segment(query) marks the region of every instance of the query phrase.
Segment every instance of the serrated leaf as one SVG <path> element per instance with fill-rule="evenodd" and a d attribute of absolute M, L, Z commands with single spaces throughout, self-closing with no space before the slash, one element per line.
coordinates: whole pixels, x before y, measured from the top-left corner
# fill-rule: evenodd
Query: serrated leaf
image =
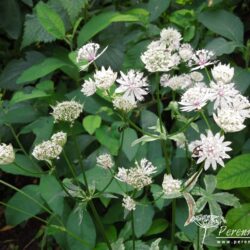
<path fill-rule="evenodd" d="M 28 14 L 25 16 L 24 31 L 21 48 L 23 48 L 35 42 L 43 42 L 47 43 L 55 40 L 57 39 L 47 32 L 39 21 L 37 17 L 33 14 Z"/>
<path fill-rule="evenodd" d="M 250 187 L 250 170 L 249 166 L 250 158 L 250 154 L 246 154 L 236 157 L 233 159 L 226 163 L 225 167 L 220 170 L 217 176 L 217 187 L 221 189 L 227 190 L 235 188 L 246 187 Z"/>
<path fill-rule="evenodd" d="M 48 74 L 62 67 L 68 65 L 65 62 L 56 58 L 50 57 L 52 58 L 47 58 L 43 60 L 44 61 L 36 65 L 34 65 L 23 72 L 19 78 L 17 80 L 17 84 L 22 84 L 31 81 L 33 81 L 47 75 Z"/>
<path fill-rule="evenodd" d="M 42 2 L 39 2 L 36 7 L 37 14 L 39 21 L 42 25 L 46 31 L 54 37 L 58 39 L 64 39 L 65 35 L 65 29 L 64 24 L 60 16 L 52 9 L 46 4 Z"/>
<path fill-rule="evenodd" d="M 157 19 L 169 6 L 171 1 L 169 0 L 150 0 L 147 5 L 147 8 L 150 14 L 150 21 L 153 21 Z"/>

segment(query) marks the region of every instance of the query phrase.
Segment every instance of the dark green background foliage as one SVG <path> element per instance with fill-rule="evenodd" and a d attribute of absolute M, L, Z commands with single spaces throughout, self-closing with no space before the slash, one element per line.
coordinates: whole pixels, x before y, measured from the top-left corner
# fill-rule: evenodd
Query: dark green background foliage
<path fill-rule="evenodd" d="M 162 180 L 158 175 L 164 172 L 164 162 L 159 140 L 142 145 L 131 146 L 132 142 L 142 136 L 114 115 L 111 103 L 100 95 L 85 98 L 80 91 L 80 85 L 94 72 L 91 67 L 88 73 L 79 71 L 79 66 L 75 61 L 76 51 L 88 41 L 98 42 L 102 48 L 108 46 L 108 50 L 97 61 L 97 66 L 109 66 L 116 71 L 131 69 L 144 69 L 140 56 L 150 42 L 158 37 L 161 29 L 171 26 L 177 28 L 183 35 L 184 42 L 190 42 L 194 48 L 206 48 L 214 51 L 222 62 L 229 63 L 235 67 L 235 85 L 245 96 L 249 96 L 250 74 L 248 66 L 250 42 L 250 6 L 247 0 L 214 0 L 209 1 L 175 0 L 126 0 L 122 1 L 54 0 L 45 1 L 29 0 L 1 0 L 0 5 L 0 49 L 0 64 L 1 68 L 0 81 L 1 96 L 0 121 L 0 142 L 11 142 L 15 148 L 19 148 L 9 125 L 15 130 L 26 151 L 30 152 L 36 144 L 48 139 L 53 132 L 63 130 L 76 137 L 82 153 L 87 176 L 90 184 L 95 184 L 97 190 L 102 190 L 111 178 L 104 170 L 96 167 L 96 156 L 101 152 L 109 152 L 116 158 L 116 166 L 130 166 L 134 161 L 145 157 L 158 167 L 155 184 L 141 196 L 151 200 L 158 194 Z M 29 242 L 31 249 L 51 249 L 58 244 L 61 249 L 89 249 L 104 250 L 106 246 L 97 231 L 89 211 L 64 197 L 62 188 L 53 176 L 38 174 L 46 168 L 41 162 L 36 168 L 27 156 L 18 151 L 16 157 L 16 162 L 29 172 L 22 170 L 13 165 L 1 166 L 1 179 L 19 188 L 60 217 L 64 225 L 84 242 L 85 248 L 81 243 L 64 232 L 58 221 L 30 199 L 1 185 L 0 189 L 3 201 L 9 205 L 5 212 L 5 220 L 1 219 L 2 237 L 1 249 L 23 249 Z M 249 130 L 245 130 L 227 137 L 233 142 L 233 158 L 217 175 L 217 189 L 228 190 L 239 198 L 243 206 L 234 208 L 228 211 L 222 206 L 223 212 L 232 228 L 250 228 L 250 191 L 250 147 Z M 135 212 L 135 235 L 141 239 L 136 242 L 136 250 L 149 249 L 146 245 L 159 237 L 163 238 L 162 246 L 168 244 L 170 237 L 169 225 L 171 208 L 168 201 L 159 199 L 154 206 L 138 206 Z M 100 213 L 110 242 L 116 242 L 118 238 L 131 239 L 131 227 L 128 218 L 124 219 L 123 209 L 118 201 L 109 196 L 93 200 Z M 50 114 L 51 108 L 56 102 L 74 98 L 84 104 L 84 113 L 71 130 L 66 124 L 55 124 Z M 184 248 L 190 249 L 197 238 L 197 227 L 193 224 L 183 227 L 187 214 L 187 208 L 183 200 L 178 200 L 176 213 L 177 243 Z M 177 178 L 182 178 L 185 172 L 192 172 L 184 152 L 169 143 L 173 175 Z M 154 105 L 140 105 L 139 111 L 133 114 L 132 119 L 144 129 L 155 125 L 157 118 Z M 220 191 L 213 192 L 216 185 L 216 180 L 211 181 L 214 185 L 209 192 L 202 181 L 199 185 L 203 188 L 196 195 L 206 196 L 207 200 L 201 202 L 229 204 L 218 195 Z M 163 110 L 164 125 L 171 131 L 175 131 L 182 125 L 178 122 L 172 123 L 169 111 Z M 56 162 L 56 170 L 61 178 L 71 178 L 63 158 Z M 73 140 L 69 139 L 65 149 L 71 160 L 75 162 L 77 158 Z M 115 181 L 106 191 L 117 197 L 121 194 Z M 46 227 L 30 218 L 38 214 L 49 222 Z M 219 248 L 213 234 L 206 243 L 210 249 Z M 196 139 L 199 134 L 190 128 L 187 133 L 188 138 Z M 126 249 L 131 249 L 131 241 L 126 241 Z M 162 108 L 168 107 L 168 97 L 163 103 Z M 5 225 L 18 226 L 14 228 L 6 228 Z M 76 162 L 79 175 L 81 170 Z M 122 132 L 125 139 L 121 142 Z M 151 87 L 154 91 L 154 80 Z M 233 198 L 227 193 L 229 200 Z M 13 240 L 13 244 L 6 241 Z M 19 209 L 25 212 L 20 214 Z"/>

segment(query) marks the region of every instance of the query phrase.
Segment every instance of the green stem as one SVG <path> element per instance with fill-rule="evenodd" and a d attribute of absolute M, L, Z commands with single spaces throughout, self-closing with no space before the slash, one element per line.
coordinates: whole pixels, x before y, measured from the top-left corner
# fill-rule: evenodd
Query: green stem
<path fill-rule="evenodd" d="M 157 89 L 156 87 L 157 104 L 157 109 L 160 125 L 160 130 L 162 134 L 164 132 L 164 128 L 162 119 L 161 114 L 161 107 L 160 90 L 160 85 L 159 76 L 157 72 L 156 77 L 156 83 Z M 166 143 L 162 138 L 161 140 L 161 146 L 164 156 L 166 167 L 166 171 L 167 173 L 171 173 L 171 171 L 169 161 L 169 157 L 167 151 L 167 147 Z"/>
<path fill-rule="evenodd" d="M 209 73 L 207 68 L 205 66 L 205 69 L 207 76 L 209 80 L 210 81 L 211 81 L 211 77 Z"/>
<path fill-rule="evenodd" d="M 131 249 L 135 250 L 135 232 L 134 217 L 134 211 L 131 212 L 131 218 L 132 216 L 131 220 L 132 230 L 132 244 L 133 248 Z"/>
<path fill-rule="evenodd" d="M 109 250 L 112 250 L 112 248 L 108 238 L 106 234 L 105 230 L 98 214 L 92 200 L 90 200 L 89 203 L 91 209 L 97 224 L 97 226 L 103 237 L 106 242 L 107 245 Z"/>
<path fill-rule="evenodd" d="M 208 128 L 208 129 L 212 131 L 211 128 L 211 127 L 207 118 L 203 110 L 201 108 L 200 113 L 206 124 Z"/>
<path fill-rule="evenodd" d="M 75 148 L 76 148 L 79 162 L 83 176 L 84 181 L 86 188 L 88 195 L 89 193 L 89 188 L 87 178 L 84 170 L 83 161 L 82 155 L 78 144 L 75 136 L 73 136 L 74 138 L 73 137 Z"/>
<path fill-rule="evenodd" d="M 174 248 L 175 242 L 175 225 L 176 209 L 176 199 L 173 199 L 172 204 L 172 215 L 171 230 L 171 250 L 175 249 Z"/>
<path fill-rule="evenodd" d="M 63 151 L 63 155 L 67 164 L 67 165 L 70 170 L 73 177 L 79 187 L 80 187 L 80 185 L 79 180 L 78 180 L 74 169 L 67 156 L 64 150 Z"/>

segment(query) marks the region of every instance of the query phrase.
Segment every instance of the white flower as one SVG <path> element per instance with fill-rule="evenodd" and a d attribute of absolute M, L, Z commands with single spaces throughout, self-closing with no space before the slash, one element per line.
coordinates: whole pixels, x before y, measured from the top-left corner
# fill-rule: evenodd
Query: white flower
<path fill-rule="evenodd" d="M 99 155 L 97 159 L 97 164 L 101 167 L 105 169 L 111 169 L 113 166 L 114 165 L 111 155 L 106 153 L 106 154 Z"/>
<path fill-rule="evenodd" d="M 77 57 L 76 61 L 79 63 L 80 62 L 83 60 L 85 60 L 89 63 L 88 64 L 81 66 L 81 70 L 83 70 L 86 68 L 99 57 L 106 51 L 107 47 L 99 54 L 97 54 L 98 51 L 100 47 L 100 45 L 96 43 L 89 43 L 85 45 L 78 50 Z"/>
<path fill-rule="evenodd" d="M 5 165 L 10 164 L 15 161 L 15 153 L 12 145 L 11 144 L 7 145 L 8 144 L 1 143 L 0 146 L 0 165 Z"/>
<path fill-rule="evenodd" d="M 160 82 L 163 87 L 169 87 L 174 90 L 183 89 L 184 89 L 190 86 L 192 83 L 190 76 L 187 74 L 183 74 L 178 76 L 174 76 L 170 78 L 168 74 L 163 74 L 161 78 L 160 77 Z"/>
<path fill-rule="evenodd" d="M 180 57 L 182 60 L 182 61 L 186 62 L 190 60 L 192 58 L 194 51 L 193 53 L 193 49 L 190 44 L 185 43 L 181 45 L 178 52 Z"/>
<path fill-rule="evenodd" d="M 141 59 L 144 64 L 145 64 L 145 68 L 150 72 L 167 71 L 168 71 L 176 67 L 180 62 L 180 58 L 178 54 L 176 53 L 172 53 L 172 51 L 168 50 L 167 50 L 165 45 L 159 41 L 153 41 L 148 47 L 146 51 L 141 55 Z"/>
<path fill-rule="evenodd" d="M 115 93 L 124 93 L 123 97 L 135 102 L 137 100 L 141 101 L 144 99 L 144 95 L 147 95 L 148 91 L 148 86 L 147 77 L 144 77 L 142 72 L 137 71 L 133 70 L 129 70 L 127 74 L 122 73 L 121 71 L 121 78 L 117 79 L 117 82 L 121 85 L 116 89 Z"/>
<path fill-rule="evenodd" d="M 82 86 L 81 92 L 86 96 L 90 96 L 94 94 L 96 91 L 96 87 L 95 82 L 91 79 L 87 80 L 85 80 L 84 84 Z"/>
<path fill-rule="evenodd" d="M 129 211 L 135 210 L 136 208 L 136 204 L 134 200 L 129 196 L 127 196 L 123 197 L 123 199 L 122 206 Z"/>
<path fill-rule="evenodd" d="M 162 185 L 163 190 L 164 194 L 169 195 L 179 192 L 181 188 L 181 183 L 183 183 L 179 180 L 175 179 L 174 180 L 171 174 L 166 175 L 165 173 L 164 178 Z"/>
<path fill-rule="evenodd" d="M 41 144 L 36 145 L 32 153 L 33 156 L 38 160 L 42 160 L 46 161 L 50 163 L 52 159 L 58 159 L 58 158 L 61 153 L 63 148 L 58 144 L 49 140 L 41 143 Z"/>
<path fill-rule="evenodd" d="M 196 82 L 200 82 L 203 81 L 204 77 L 203 78 L 203 74 L 201 74 L 201 73 L 197 71 L 194 71 L 190 73 L 190 76 L 192 80 Z"/>
<path fill-rule="evenodd" d="M 136 166 L 132 168 L 129 169 L 121 168 L 118 169 L 118 173 L 116 177 L 117 179 L 130 185 L 139 190 L 146 186 L 151 184 L 152 180 L 151 175 L 156 172 L 156 167 L 152 165 L 152 163 L 145 159 L 141 159 L 140 163 L 136 162 Z"/>
<path fill-rule="evenodd" d="M 113 72 L 111 68 L 109 67 L 106 71 L 104 67 L 102 67 L 101 70 L 97 71 L 96 72 L 94 75 L 95 84 L 97 88 L 103 89 L 106 90 L 110 88 L 113 84 L 115 81 L 117 77 L 117 73 Z"/>
<path fill-rule="evenodd" d="M 196 111 L 199 110 L 206 105 L 210 97 L 208 88 L 204 87 L 194 86 L 196 87 L 189 88 L 181 97 L 181 101 L 178 103 L 184 107 L 179 108 L 183 111 L 190 112 L 196 110 Z"/>
<path fill-rule="evenodd" d="M 227 106 L 223 106 L 223 108 L 228 108 L 228 106 L 233 109 L 239 114 L 240 114 L 243 119 L 250 118 L 250 103 L 248 99 L 244 96 L 240 94 L 237 94 L 233 99 L 231 103 Z"/>
<path fill-rule="evenodd" d="M 204 161 L 205 161 L 204 167 L 206 171 L 211 165 L 215 171 L 217 167 L 217 163 L 222 166 L 224 166 L 223 158 L 224 159 L 230 158 L 230 156 L 225 152 L 233 150 L 228 146 L 232 143 L 230 142 L 224 142 L 224 136 L 220 136 L 219 132 L 214 136 L 210 130 L 207 132 L 207 136 L 201 133 L 200 140 L 197 140 L 190 145 L 190 149 L 192 149 L 193 147 L 192 155 L 193 157 L 197 157 L 198 158 L 197 163 L 198 164 Z M 194 144 L 196 146 L 194 149 Z"/>
<path fill-rule="evenodd" d="M 51 141 L 61 146 L 62 147 L 66 144 L 67 140 L 67 134 L 63 132 L 58 132 L 54 134 L 53 134 L 51 138 Z"/>
<path fill-rule="evenodd" d="M 119 97 L 115 97 L 113 101 L 114 108 L 117 109 L 124 111 L 124 112 L 128 112 L 137 107 L 136 102 L 126 98 L 122 96 L 117 96 Z"/>
<path fill-rule="evenodd" d="M 210 84 L 210 90 L 209 90 L 211 95 L 210 98 L 211 101 L 214 101 L 214 109 L 217 109 L 218 107 L 222 107 L 229 104 L 229 103 L 233 103 L 235 96 L 240 92 L 234 88 L 234 83 L 231 83 L 225 84 L 222 82 L 218 82 L 216 83 L 212 81 Z"/>
<path fill-rule="evenodd" d="M 51 108 L 53 108 L 53 112 L 51 113 L 55 120 L 55 122 L 63 121 L 68 122 L 69 122 L 72 124 L 80 115 L 80 114 L 83 110 L 83 105 L 73 100 L 69 101 L 66 101 L 59 103 L 54 107 Z"/>
<path fill-rule="evenodd" d="M 214 66 L 214 67 L 211 71 L 212 75 L 214 79 L 214 80 L 223 82 L 224 83 L 229 83 L 232 79 L 234 75 L 234 68 L 232 68 L 228 65 L 224 65 L 220 63 L 218 65 Z"/>
<path fill-rule="evenodd" d="M 193 68 L 192 71 L 194 70 L 206 68 L 204 67 L 214 64 L 215 62 L 213 58 L 214 58 L 215 54 L 211 51 L 204 49 L 201 50 L 197 50 L 193 55 L 191 59 L 188 64 L 189 64 L 190 67 L 194 65 L 198 65 L 198 66 Z"/>
<path fill-rule="evenodd" d="M 221 128 L 226 132 L 237 132 L 244 129 L 246 126 L 242 123 L 244 123 L 244 118 L 238 112 L 233 109 L 228 108 L 225 108 L 221 109 L 217 109 L 217 115 L 213 113 L 213 117 L 217 125 Z"/>
<path fill-rule="evenodd" d="M 167 48 L 171 50 L 175 50 L 179 48 L 180 44 L 180 42 L 182 39 L 182 37 L 180 33 L 175 29 L 171 28 L 166 28 L 168 29 L 163 29 L 160 34 L 161 38 L 160 37 L 161 42 L 164 42 Z"/>

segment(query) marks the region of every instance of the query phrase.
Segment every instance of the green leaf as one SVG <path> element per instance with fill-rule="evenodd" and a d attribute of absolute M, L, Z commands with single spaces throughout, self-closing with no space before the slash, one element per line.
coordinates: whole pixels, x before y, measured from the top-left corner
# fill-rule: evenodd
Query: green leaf
<path fill-rule="evenodd" d="M 22 84 L 31 81 L 33 81 L 47 75 L 52 72 L 62 67 L 67 65 L 66 63 L 56 58 L 45 58 L 41 63 L 34 65 L 23 72 L 19 78 L 17 80 L 17 84 Z"/>
<path fill-rule="evenodd" d="M 35 42 L 43 42 L 47 43 L 56 40 L 56 38 L 47 32 L 38 19 L 37 16 L 29 14 L 25 15 L 24 31 L 21 48 L 23 48 Z"/>
<path fill-rule="evenodd" d="M 86 131 L 90 134 L 93 135 L 96 130 L 96 129 L 100 127 L 101 123 L 102 120 L 100 116 L 96 115 L 90 115 L 86 116 L 83 120 L 83 126 Z"/>
<path fill-rule="evenodd" d="M 233 14 L 227 11 L 223 10 L 218 10 L 216 11 L 209 11 L 203 12 L 199 14 L 198 19 L 202 24 L 212 31 L 231 40 L 241 43 L 243 42 L 243 38 L 244 30 L 243 24 L 239 18 Z"/>
<path fill-rule="evenodd" d="M 36 7 L 37 15 L 40 22 L 46 31 L 53 36 L 58 39 L 64 39 L 65 35 L 65 29 L 64 24 L 60 16 L 46 4 L 42 2 L 39 2 Z"/>
<path fill-rule="evenodd" d="M 250 80 L 249 82 L 250 77 L 250 73 L 249 70 L 238 67 L 234 67 L 235 73 L 233 78 L 233 82 L 235 82 L 236 89 L 237 89 L 242 93 L 244 94 L 246 92 L 250 85 Z"/>
<path fill-rule="evenodd" d="M 40 176 L 39 172 L 40 173 L 42 173 L 42 170 L 38 166 L 33 164 L 30 159 L 25 156 L 20 154 L 16 154 L 15 159 L 15 163 L 22 167 L 21 168 L 17 166 L 17 165 L 13 163 L 6 165 L 0 165 L 0 169 L 5 172 L 17 175 L 30 176 Z M 26 170 L 28 171 L 25 171 Z"/>
<path fill-rule="evenodd" d="M 28 100 L 40 98 L 49 96 L 48 94 L 43 91 L 37 89 L 33 89 L 31 93 L 26 93 L 22 91 L 15 92 L 10 102 L 11 106 L 12 105 L 16 103 L 26 101 Z"/>
<path fill-rule="evenodd" d="M 28 123 L 35 120 L 37 118 L 38 114 L 36 110 L 30 105 L 25 103 L 18 103 L 8 108 L 4 109 L 0 109 L 0 124 L 9 123 L 19 123 L 23 124 Z"/>
<path fill-rule="evenodd" d="M 150 14 L 150 21 L 153 21 L 157 19 L 169 6 L 171 1 L 169 0 L 150 0 L 147 5 L 147 8 Z"/>
<path fill-rule="evenodd" d="M 239 44 L 237 42 L 233 41 L 228 41 L 221 37 L 219 38 L 215 38 L 206 45 L 205 48 L 212 51 L 217 55 L 215 56 L 220 56 L 224 54 L 231 54 L 235 49 L 235 48 L 239 46 Z"/>
<path fill-rule="evenodd" d="M 140 237 L 148 231 L 152 224 L 152 220 L 154 215 L 154 210 L 152 206 L 150 205 L 138 205 L 137 204 L 136 209 L 134 212 L 135 228 L 135 234 L 138 238 Z"/>
<path fill-rule="evenodd" d="M 17 39 L 19 36 L 21 32 L 22 28 L 22 19 L 20 9 L 17 1 L 13 0 L 9 0 L 7 1 L 1 1 L 0 4 L 0 13 L 1 19 L 0 28 L 4 29 L 5 32 L 13 39 Z"/>
<path fill-rule="evenodd" d="M 69 216 L 67 222 L 67 229 L 79 237 L 82 241 L 86 242 L 85 246 L 82 242 L 81 242 L 72 237 L 67 234 L 67 239 L 68 245 L 67 249 L 72 250 L 80 250 L 78 249 L 85 250 L 90 250 L 94 248 L 96 239 L 96 235 L 95 226 L 87 210 L 83 210 L 82 213 L 82 221 L 83 222 L 79 223 L 79 217 L 77 213 L 73 210 L 72 211 Z"/>
<path fill-rule="evenodd" d="M 169 224 L 166 219 L 160 218 L 155 220 L 154 220 L 150 228 L 145 235 L 145 236 L 149 236 L 161 233 L 165 231 Z"/>
<path fill-rule="evenodd" d="M 125 154 L 129 160 L 130 161 L 132 161 L 135 157 L 137 153 L 139 146 L 139 144 L 137 144 L 134 146 L 132 146 L 132 144 L 135 140 L 139 139 L 138 138 L 137 134 L 134 129 L 128 128 L 123 131 L 123 137 L 122 150 Z"/>
<path fill-rule="evenodd" d="M 78 35 L 77 42 L 78 46 L 80 47 L 85 43 L 90 40 L 90 39 L 101 31 L 108 27 L 111 23 L 116 22 L 129 22 L 140 21 L 140 19 L 137 15 L 137 13 L 133 13 L 136 15 L 132 15 L 131 9 L 130 11 L 131 14 L 122 14 L 118 12 L 105 12 L 98 15 L 94 16 L 83 26 Z"/>
<path fill-rule="evenodd" d="M 228 162 L 225 166 L 225 167 L 220 170 L 217 176 L 217 187 L 221 189 L 227 190 L 235 188 L 246 187 L 250 187 L 250 170 L 249 166 L 250 158 L 250 154 L 245 154 L 237 157 L 236 157 Z"/>
<path fill-rule="evenodd" d="M 18 192 L 16 192 L 8 202 L 7 204 L 18 209 L 23 211 L 23 213 L 13 209 L 7 207 L 5 211 L 6 220 L 7 224 L 15 226 L 28 219 L 33 217 L 35 215 L 39 214 L 41 211 L 41 207 L 33 201 L 22 194 Z M 30 196 L 34 199 L 42 204 L 43 204 L 43 200 L 41 199 L 39 191 L 39 187 L 36 185 L 28 185 L 21 189 L 21 190 Z"/>
<path fill-rule="evenodd" d="M 120 146 L 120 140 L 115 137 L 113 132 L 110 128 L 106 126 L 102 126 L 96 130 L 96 139 L 103 145 L 109 149 L 109 150 L 112 155 L 118 155 L 118 151 Z"/>
<path fill-rule="evenodd" d="M 228 228 L 233 229 L 248 229 L 250 226 L 250 203 L 246 204 L 240 205 L 242 206 L 238 208 L 234 208 L 228 211 L 226 218 Z"/>
<path fill-rule="evenodd" d="M 40 143 L 45 140 L 48 140 L 51 136 L 53 129 L 54 125 L 54 121 L 53 117 L 49 116 L 51 117 L 41 117 L 30 124 L 29 124 L 21 129 L 20 134 L 24 134 L 32 132 L 36 135 L 36 140 L 35 138 L 34 144 L 36 144 Z"/>
<path fill-rule="evenodd" d="M 49 175 L 45 175 L 41 177 L 39 187 L 40 193 L 42 197 L 46 202 L 51 209 L 57 214 L 61 216 L 63 215 L 64 207 L 64 192 L 62 189 L 62 188 L 54 176 Z"/>

